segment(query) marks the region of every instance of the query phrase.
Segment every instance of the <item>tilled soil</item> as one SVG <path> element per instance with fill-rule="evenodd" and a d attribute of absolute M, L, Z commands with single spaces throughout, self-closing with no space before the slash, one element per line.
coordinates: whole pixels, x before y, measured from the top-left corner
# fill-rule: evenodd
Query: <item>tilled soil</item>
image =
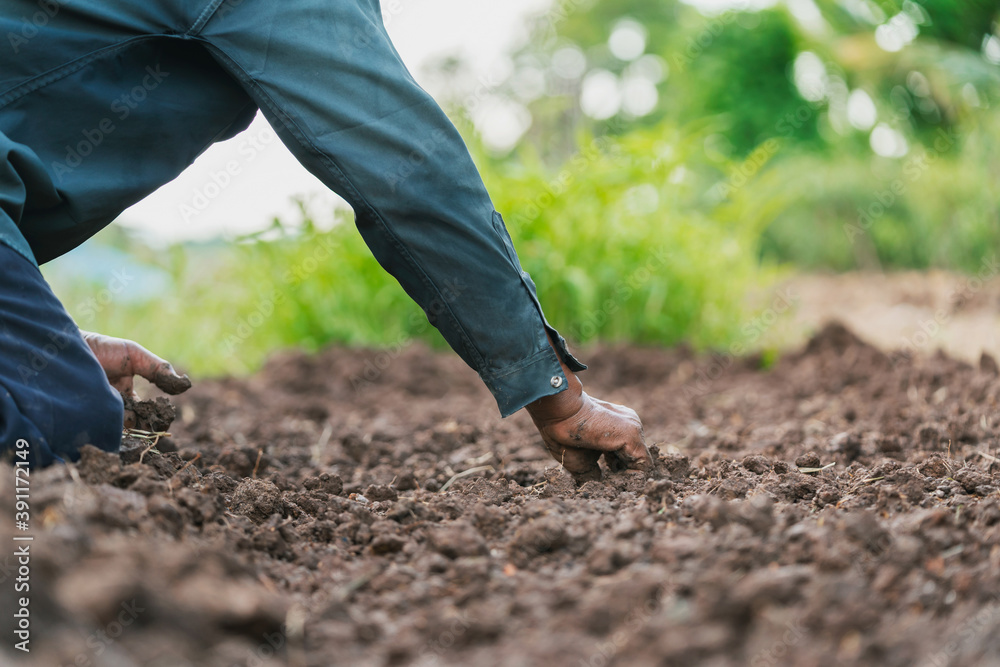
<path fill-rule="evenodd" d="M 333 348 L 317 356 L 283 353 L 252 379 L 201 382 L 178 399 L 172 437 L 130 436 L 120 457 L 88 448 L 79 464 L 31 473 L 31 665 L 299 665 L 573 665 L 979 665 L 1000 663 L 1000 451 L 1000 376 L 991 357 L 973 366 L 941 356 L 886 355 L 834 324 L 768 370 L 756 359 L 698 358 L 684 350 L 605 348 L 585 354 L 592 368 L 580 377 L 594 394 L 636 407 L 658 460 L 655 474 L 622 473 L 578 487 L 545 454 L 525 414 L 501 421 L 487 392 L 456 357 L 413 346 L 399 354 Z M 13 471 L 0 467 L 0 540 L 13 545 Z M 164 404 L 134 408 L 138 428 L 164 427 L 171 409 Z M 13 609 L 15 561 L 7 557 L 0 589 L 4 610 Z M 3 613 L 1 660 L 16 661 L 11 613 Z"/>

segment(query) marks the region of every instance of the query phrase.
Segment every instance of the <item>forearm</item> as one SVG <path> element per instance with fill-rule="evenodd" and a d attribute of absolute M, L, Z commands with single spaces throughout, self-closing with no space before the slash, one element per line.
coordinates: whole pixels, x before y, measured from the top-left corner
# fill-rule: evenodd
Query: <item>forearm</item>
<path fill-rule="evenodd" d="M 530 277 L 523 272 L 500 214 L 495 209 L 458 133 L 441 114 L 429 106 L 415 106 L 394 115 L 394 121 L 423 128 L 429 136 L 439 129 L 434 154 L 421 169 L 394 183 L 395 192 L 377 192 L 364 201 L 354 202 L 359 230 L 378 260 L 417 302 L 454 350 L 476 371 L 493 394 L 503 417 L 540 398 L 560 391 L 566 382 L 560 359 L 573 371 L 586 368 L 570 356 L 559 334 L 546 323 Z M 549 338 L 555 341 L 560 354 L 554 352 Z M 347 140 L 350 131 L 337 135 Z"/>

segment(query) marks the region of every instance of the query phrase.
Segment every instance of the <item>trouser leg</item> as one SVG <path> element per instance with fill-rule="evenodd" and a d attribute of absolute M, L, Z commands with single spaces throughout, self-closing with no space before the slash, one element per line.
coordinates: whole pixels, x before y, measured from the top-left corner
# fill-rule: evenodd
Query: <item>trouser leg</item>
<path fill-rule="evenodd" d="M 77 461 L 82 445 L 91 444 L 107 451 L 117 451 L 122 433 L 123 406 L 121 398 L 109 385 L 103 371 L 73 322 L 34 265 L 10 247 L 0 244 L 0 456 L 9 457 L 20 439 L 30 444 L 30 461 L 33 466 L 43 466 L 59 460 Z"/>

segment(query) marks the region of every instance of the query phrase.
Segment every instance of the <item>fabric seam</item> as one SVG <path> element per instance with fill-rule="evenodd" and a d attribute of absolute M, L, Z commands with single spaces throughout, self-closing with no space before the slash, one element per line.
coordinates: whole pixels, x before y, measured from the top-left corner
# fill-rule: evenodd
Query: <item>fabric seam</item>
<path fill-rule="evenodd" d="M 221 5 L 228 0 L 211 0 L 188 30 L 184 34 L 192 37 L 197 36 L 207 23 L 218 10 Z"/>
<path fill-rule="evenodd" d="M 485 373 L 481 375 L 485 381 L 496 380 L 501 380 L 541 361 L 546 360 L 548 354 L 553 354 L 558 365 L 558 356 L 550 349 L 544 349 L 527 358 L 521 360 L 495 373 Z"/>
<path fill-rule="evenodd" d="M 175 37 L 171 35 L 157 34 L 152 34 L 128 38 L 121 42 L 92 51 L 58 67 L 39 74 L 5 91 L 0 94 L 0 108 L 7 106 L 30 93 L 63 79 L 79 71 L 92 62 L 102 56 L 127 48 L 135 43 L 163 37 Z"/>

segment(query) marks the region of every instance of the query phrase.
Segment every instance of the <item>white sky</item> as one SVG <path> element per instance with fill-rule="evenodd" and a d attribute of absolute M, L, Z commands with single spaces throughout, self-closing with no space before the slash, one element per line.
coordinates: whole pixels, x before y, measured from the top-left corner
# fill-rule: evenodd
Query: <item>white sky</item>
<path fill-rule="evenodd" d="M 328 225 L 335 207 L 347 205 L 301 167 L 271 131 L 260 114 L 248 130 L 232 140 L 214 145 L 179 177 L 124 213 L 118 223 L 142 232 L 147 241 L 155 243 L 234 236 L 266 228 L 275 216 L 289 223 L 297 223 L 301 218 L 292 198 L 305 197 L 317 224 Z M 435 95 L 422 73 L 425 63 L 442 55 L 461 54 L 471 66 L 476 78 L 494 75 L 504 58 L 524 37 L 524 16 L 548 10 L 553 0 L 508 0 L 501 2 L 454 0 L 382 0 L 385 24 L 401 56 L 415 77 Z M 729 9 L 750 9 L 773 4 L 776 0 L 683 0 L 708 14 Z M 229 178 L 224 172 L 235 161 L 239 172 Z"/>
<path fill-rule="evenodd" d="M 319 225 L 329 220 L 334 205 L 347 205 L 300 166 L 270 130 L 260 114 L 247 132 L 229 141 L 214 145 L 179 177 L 124 213 L 118 223 L 142 231 L 151 243 L 235 235 L 265 228 L 275 216 L 292 223 L 301 218 L 291 198 L 305 196 Z M 407 66 L 421 84 L 423 64 L 441 54 L 463 54 L 478 73 L 487 73 L 523 34 L 523 16 L 545 10 L 552 0 L 507 0 L 501 3 L 454 0 L 382 0 L 386 26 Z M 239 170 L 233 178 L 216 177 L 226 187 L 217 187 L 212 175 L 221 173 L 235 160 Z"/>

